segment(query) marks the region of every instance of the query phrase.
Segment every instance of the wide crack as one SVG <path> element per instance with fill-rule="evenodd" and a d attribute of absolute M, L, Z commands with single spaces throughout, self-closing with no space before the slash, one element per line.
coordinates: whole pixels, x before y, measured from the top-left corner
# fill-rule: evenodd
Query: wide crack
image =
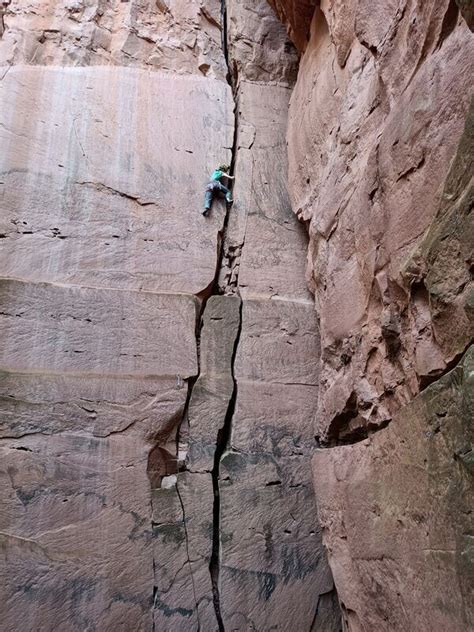
<path fill-rule="evenodd" d="M 212 583 L 213 601 L 219 632 L 225 632 L 225 628 L 222 615 L 219 583 L 221 548 L 221 504 L 219 482 L 220 484 L 220 466 L 223 455 L 229 445 L 232 429 L 232 423 L 237 397 L 237 384 L 234 372 L 235 360 L 240 340 L 242 325 L 242 302 L 240 302 L 239 311 L 239 322 L 231 359 L 231 373 L 233 384 L 233 389 L 228 405 L 223 425 L 218 432 L 212 472 L 213 498 L 213 517 L 212 550 L 209 568 Z M 239 121 L 239 113 L 236 96 L 237 84 L 237 79 L 232 72 L 230 65 L 228 47 L 227 9 L 225 0 L 221 0 L 222 38 L 222 45 L 224 56 L 227 66 L 227 80 L 233 93 L 234 103 L 234 128 L 230 174 L 233 175 L 235 167 Z M 226 290 L 220 287 L 219 282 L 220 273 L 223 267 L 226 246 L 226 242 L 230 213 L 233 206 L 229 206 L 224 222 L 213 290 L 213 294 L 220 294 Z M 230 293 L 238 295 L 238 273 L 237 271 L 234 287 L 227 289 Z"/>
<path fill-rule="evenodd" d="M 3 35 L 7 29 L 7 27 L 4 20 L 4 16 L 6 13 L 11 2 L 11 0 L 3 0 L 3 2 L 0 2 L 0 40 L 3 36 Z"/>
<path fill-rule="evenodd" d="M 220 563 L 220 491 L 219 487 L 220 477 L 220 466 L 223 455 L 229 445 L 232 429 L 232 423 L 237 397 L 237 382 L 235 378 L 234 371 L 235 360 L 239 344 L 242 327 L 242 303 L 240 303 L 239 310 L 239 322 L 237 334 L 235 339 L 231 361 L 231 372 L 233 383 L 233 389 L 224 420 L 224 424 L 218 432 L 212 472 L 213 495 L 214 499 L 213 510 L 213 531 L 212 552 L 209 566 L 212 584 L 214 606 L 219 629 L 219 632 L 225 632 L 221 610 L 219 585 Z"/>
<path fill-rule="evenodd" d="M 221 45 L 225 61 L 227 68 L 227 73 L 226 78 L 228 83 L 231 84 L 232 82 L 232 78 L 229 61 L 228 40 L 228 30 L 227 11 L 226 0 L 221 0 Z"/>

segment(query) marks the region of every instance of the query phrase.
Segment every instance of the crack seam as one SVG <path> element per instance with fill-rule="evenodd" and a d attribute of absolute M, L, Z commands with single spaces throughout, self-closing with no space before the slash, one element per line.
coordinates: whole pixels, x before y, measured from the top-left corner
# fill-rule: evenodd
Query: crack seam
<path fill-rule="evenodd" d="M 240 341 L 242 326 L 242 302 L 240 302 L 239 309 L 239 323 L 235 340 L 231 361 L 231 373 L 234 386 L 228 405 L 224 420 L 224 424 L 218 433 L 213 469 L 211 474 L 212 478 L 214 498 L 213 513 L 213 526 L 212 549 L 211 559 L 209 565 L 212 583 L 214 607 L 218 624 L 219 632 L 225 632 L 221 609 L 219 585 L 220 565 L 220 555 L 221 551 L 220 540 L 220 492 L 219 488 L 220 476 L 220 466 L 223 455 L 228 447 L 232 430 L 232 421 L 236 404 L 238 387 L 234 372 L 235 360 Z"/>

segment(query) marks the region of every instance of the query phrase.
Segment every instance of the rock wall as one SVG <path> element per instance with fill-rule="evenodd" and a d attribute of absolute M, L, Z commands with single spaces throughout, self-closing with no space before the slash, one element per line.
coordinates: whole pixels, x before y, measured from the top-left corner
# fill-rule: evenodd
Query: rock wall
<path fill-rule="evenodd" d="M 473 553 L 472 548 L 472 508 L 474 500 L 472 481 L 474 470 L 472 421 L 474 410 L 472 398 L 473 355 L 471 350 L 455 368 L 405 406 L 385 430 L 375 434 L 372 441 L 318 451 L 314 458 L 314 478 L 325 542 L 343 611 L 346 630 L 367 631 L 378 629 L 388 632 L 416 629 L 425 632 L 444 629 L 459 632 L 472 629 L 474 608 L 472 584 Z"/>
<path fill-rule="evenodd" d="M 442 344 L 429 300 L 430 289 L 425 287 L 422 271 L 415 277 L 404 272 L 417 245 L 432 221 L 441 202 L 442 184 L 462 133 L 469 103 L 465 79 L 473 74 L 472 36 L 453 3 L 404 3 L 405 9 L 356 7 L 327 2 L 315 14 L 312 25 L 312 41 L 301 62 L 299 79 L 292 97 L 289 126 L 290 190 L 295 211 L 309 225 L 310 245 L 307 275 L 316 297 L 321 324 L 323 362 L 317 431 L 323 443 L 351 440 L 386 424 L 400 407 L 412 399 L 425 384 L 440 375 L 463 352 L 470 337 L 469 324 L 463 315 L 456 341 Z M 465 303 L 465 293 L 450 302 Z M 351 19 L 354 28 L 341 29 Z"/>
<path fill-rule="evenodd" d="M 47 630 L 311 630 L 356 632 L 447 629 L 459 632 L 472 628 L 472 473 L 470 377 L 472 373 L 472 125 L 467 87 L 473 75 L 472 11 L 468 2 L 400 0 L 377 5 L 367 2 L 267 0 L 12 1 L 0 3 L 0 320 L 4 343 L 0 352 L 0 469 L 3 627 Z M 207 176 L 222 161 L 233 164 L 235 205 L 215 201 L 210 218 L 200 216 Z M 269 4 L 284 23 L 302 57 L 300 61 Z"/>
<path fill-rule="evenodd" d="M 153 503 L 164 508 L 161 498 L 168 497 L 179 522 L 163 525 L 165 539 L 171 527 L 178 534 L 170 545 L 178 574 L 159 596 L 160 604 L 155 613 L 156 629 L 256 630 L 322 627 L 329 632 L 341 629 L 339 608 L 315 516 L 315 504 L 309 464 L 313 444 L 311 414 L 317 392 L 319 341 L 312 301 L 304 281 L 304 263 L 301 256 L 307 244 L 304 230 L 292 216 L 286 189 L 287 169 L 285 135 L 290 87 L 296 68 L 296 57 L 265 1 L 228 3 L 225 8 L 227 55 L 236 108 L 233 164 L 236 181 L 234 189 L 235 202 L 225 221 L 215 285 L 203 311 L 200 332 L 200 372 L 190 392 L 187 415 L 180 431 L 181 448 L 187 456 L 175 488 L 155 490 Z"/>
<path fill-rule="evenodd" d="M 469 345 L 472 340 L 472 119 L 468 116 L 474 57 L 470 3 L 405 1 L 384 3 L 324 1 L 315 9 L 290 106 L 288 132 L 289 190 L 294 212 L 307 224 L 309 235 L 307 279 L 315 297 L 321 335 L 321 375 L 315 431 L 320 447 L 313 460 L 314 481 L 324 539 L 348 630 L 463 630 L 472 628 L 472 513 L 472 471 L 468 417 Z M 294 3 L 289 0 L 283 4 L 290 33 L 294 27 Z"/>
<path fill-rule="evenodd" d="M 310 467 L 313 442 L 311 416 L 317 398 L 319 341 L 316 319 L 304 278 L 305 231 L 291 212 L 286 190 L 287 166 L 285 139 L 288 103 L 298 59 L 267 3 L 173 0 L 12 2 L 2 3 L 0 22 L 0 168 L 1 364 L 0 514 L 2 629 L 75 630 L 195 630 L 340 629 L 339 610 L 317 523 Z M 217 200 L 208 219 L 200 215 L 207 176 L 222 161 L 231 162 L 236 176 L 235 205 L 229 209 Z"/>
<path fill-rule="evenodd" d="M 281 20 L 286 24 L 289 35 L 299 51 L 303 51 L 306 47 L 309 37 L 311 19 L 315 9 L 318 4 L 318 0 L 268 0 Z"/>
<path fill-rule="evenodd" d="M 97 66 L 110 65 L 122 67 L 132 66 L 152 70 L 171 71 L 178 74 L 200 74 L 211 77 L 224 78 L 226 71 L 221 44 L 221 4 L 219 0 L 209 0 L 204 3 L 182 0 L 124 0 L 120 2 L 105 0 L 31 0 L 26 3 L 15 0 L 3 0 L 3 35 L 0 44 L 0 65 L 25 64 L 39 66 L 50 65 L 73 66 Z"/>

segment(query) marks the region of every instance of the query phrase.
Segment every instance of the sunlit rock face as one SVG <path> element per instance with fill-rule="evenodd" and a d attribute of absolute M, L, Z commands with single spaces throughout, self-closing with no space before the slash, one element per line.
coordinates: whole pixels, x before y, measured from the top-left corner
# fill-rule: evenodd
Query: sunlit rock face
<path fill-rule="evenodd" d="M 309 234 L 307 281 L 314 294 L 321 332 L 321 371 L 315 431 L 320 446 L 313 459 L 314 482 L 323 535 L 348 631 L 462 629 L 472 628 L 472 548 L 468 535 L 472 530 L 472 451 L 469 346 L 472 340 L 472 205 L 473 127 L 470 106 L 473 64 L 472 10 L 467 2 L 343 2 L 325 0 L 315 9 L 290 104 L 288 132 L 289 190 L 294 212 L 306 223 Z M 293 2 L 279 2 L 290 33 L 294 26 Z"/>

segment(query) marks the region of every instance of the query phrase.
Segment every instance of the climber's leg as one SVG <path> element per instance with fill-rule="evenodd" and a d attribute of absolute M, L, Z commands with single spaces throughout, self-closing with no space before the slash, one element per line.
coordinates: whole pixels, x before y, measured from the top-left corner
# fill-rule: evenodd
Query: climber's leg
<path fill-rule="evenodd" d="M 205 201 L 204 206 L 203 215 L 207 215 L 211 207 L 212 203 L 213 193 L 212 189 L 206 189 L 205 194 Z"/>
<path fill-rule="evenodd" d="M 226 200 L 229 204 L 233 202 L 232 195 L 231 191 L 224 185 L 220 182 L 219 183 L 219 191 L 225 195 Z"/>

